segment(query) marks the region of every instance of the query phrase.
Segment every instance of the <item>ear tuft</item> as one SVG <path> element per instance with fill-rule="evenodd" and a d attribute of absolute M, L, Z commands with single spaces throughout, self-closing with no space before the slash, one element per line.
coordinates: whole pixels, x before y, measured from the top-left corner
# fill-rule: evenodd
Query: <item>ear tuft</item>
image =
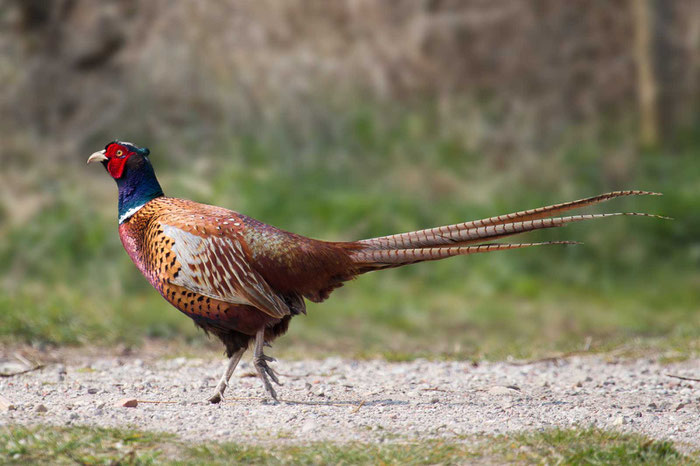
<path fill-rule="evenodd" d="M 145 148 L 139 148 L 135 150 L 140 154 L 138 155 L 144 156 L 144 157 L 149 155 L 150 154 L 150 150 L 149 149 L 144 147 Z"/>

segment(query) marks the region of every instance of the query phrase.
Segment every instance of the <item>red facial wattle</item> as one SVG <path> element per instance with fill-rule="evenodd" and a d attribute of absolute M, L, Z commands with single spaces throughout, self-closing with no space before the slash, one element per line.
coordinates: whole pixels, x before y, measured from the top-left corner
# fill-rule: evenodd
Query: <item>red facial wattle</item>
<path fill-rule="evenodd" d="M 108 146 L 105 154 L 108 159 L 107 168 L 111 176 L 115 179 L 121 178 L 123 174 L 126 162 L 131 154 L 130 152 L 123 147 L 116 144 Z"/>
<path fill-rule="evenodd" d="M 110 174 L 113 178 L 118 179 L 122 177 L 127 158 L 126 156 L 122 158 L 114 157 L 110 158 L 107 165 L 107 168 Z"/>

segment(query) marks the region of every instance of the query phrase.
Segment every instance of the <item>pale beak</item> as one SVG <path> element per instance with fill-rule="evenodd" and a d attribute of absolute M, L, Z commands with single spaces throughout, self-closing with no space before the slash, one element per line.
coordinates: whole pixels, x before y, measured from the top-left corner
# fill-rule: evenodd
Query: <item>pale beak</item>
<path fill-rule="evenodd" d="M 92 163 L 93 162 L 99 162 L 104 161 L 109 159 L 105 156 L 105 150 L 100 150 L 102 151 L 95 152 L 88 158 L 87 163 L 88 164 Z"/>

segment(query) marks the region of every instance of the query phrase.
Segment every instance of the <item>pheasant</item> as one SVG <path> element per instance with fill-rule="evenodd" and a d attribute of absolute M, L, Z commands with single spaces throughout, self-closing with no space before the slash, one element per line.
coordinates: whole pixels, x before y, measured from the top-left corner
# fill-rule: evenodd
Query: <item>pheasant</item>
<path fill-rule="evenodd" d="M 568 240 L 533 243 L 484 243 L 515 234 L 592 219 L 622 215 L 651 215 L 639 213 L 613 213 L 554 216 L 563 212 L 623 196 L 659 194 L 640 190 L 617 191 L 583 199 L 479 220 L 350 242 L 329 242 L 309 238 L 282 230 L 228 209 L 165 196 L 149 159 L 149 150 L 128 142 L 114 141 L 89 157 L 87 162 L 101 162 L 118 186 L 119 237 L 130 258 L 155 289 L 171 304 L 193 320 L 196 325 L 222 340 L 229 362 L 209 402 L 220 403 L 239 360 L 253 341 L 253 363 L 267 393 L 276 401 L 277 396 L 270 380 L 281 386 L 276 374 L 267 363 L 275 360 L 265 354 L 262 348 L 287 331 L 292 316 L 306 313 L 305 299 L 320 303 L 345 282 L 363 273 L 456 256 L 550 244 L 572 244 Z"/>

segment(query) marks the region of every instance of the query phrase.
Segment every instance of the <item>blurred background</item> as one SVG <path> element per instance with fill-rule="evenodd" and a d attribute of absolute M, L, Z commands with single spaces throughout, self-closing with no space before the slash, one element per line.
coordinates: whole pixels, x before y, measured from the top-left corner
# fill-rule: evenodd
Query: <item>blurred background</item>
<path fill-rule="evenodd" d="M 575 239 L 586 244 L 478 255 L 366 275 L 338 291 L 323 305 L 310 304 L 309 316 L 295 319 L 289 335 L 276 343 L 275 354 L 403 358 L 419 356 L 471 358 L 533 357 L 586 348 L 632 354 L 660 351 L 671 359 L 700 351 L 700 2 L 693 0 L 558 1 L 414 0 L 387 2 L 360 0 L 219 1 L 167 0 L 0 0 L 0 345 L 141 345 L 148 341 L 181 343 L 195 351 L 218 348 L 157 294 L 131 264 L 118 239 L 115 184 L 100 167 L 84 165 L 88 155 L 116 137 L 148 147 L 166 194 L 231 208 L 287 230 L 322 239 L 350 240 L 490 216 L 622 189 L 663 191 L 663 197 L 614 200 L 603 209 L 645 211 L 674 217 L 673 222 L 646 218 L 611 219 L 530 235 L 530 239 Z"/>

